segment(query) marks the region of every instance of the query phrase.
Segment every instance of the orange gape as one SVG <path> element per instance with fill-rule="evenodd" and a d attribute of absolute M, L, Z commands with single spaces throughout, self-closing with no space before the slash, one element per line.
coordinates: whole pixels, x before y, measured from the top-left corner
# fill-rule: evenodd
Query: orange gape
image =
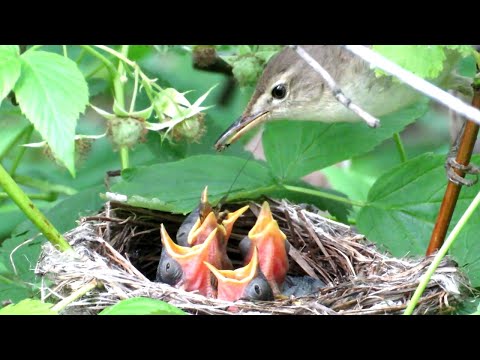
<path fill-rule="evenodd" d="M 207 188 L 206 186 L 202 194 L 199 209 L 200 209 L 198 218 L 192 227 L 187 238 L 187 242 L 189 246 L 193 246 L 202 244 L 213 230 L 217 228 L 217 234 L 219 242 L 220 251 L 222 254 L 222 260 L 221 269 L 233 269 L 232 264 L 227 255 L 227 244 L 232 231 L 233 226 L 236 220 L 249 208 L 248 205 L 243 207 L 232 213 L 229 213 L 225 219 L 219 224 L 215 214 L 212 210 L 212 208 L 208 202 L 207 192 Z"/>
<path fill-rule="evenodd" d="M 197 291 L 203 295 L 211 297 L 215 296 L 216 291 L 213 286 L 215 278 L 205 264 L 207 262 L 219 269 L 234 269 L 227 253 L 227 244 L 234 222 L 248 209 L 248 205 L 228 215 L 220 224 L 207 198 L 207 187 L 204 188 L 198 208 L 186 220 L 182 225 L 184 229 L 180 238 L 177 233 L 177 239 L 180 245 L 174 243 L 162 224 L 161 231 L 161 238 L 163 245 L 162 255 L 158 266 L 156 280 L 181 288 L 187 291 Z"/>
<path fill-rule="evenodd" d="M 259 264 L 261 270 L 267 279 L 275 294 L 279 294 L 282 286 L 285 280 L 289 265 L 288 260 L 286 237 L 279 227 L 277 221 L 273 217 L 268 202 L 264 202 L 255 225 L 248 234 L 248 238 L 251 242 L 249 250 L 244 262 L 249 263 L 252 257 L 254 246 L 258 249 Z"/>
<path fill-rule="evenodd" d="M 214 279 L 208 268 L 203 262 L 208 262 L 218 267 L 222 267 L 222 255 L 217 234 L 217 229 L 213 230 L 202 244 L 191 247 L 185 247 L 175 244 L 170 237 L 162 224 L 161 229 L 161 238 L 163 246 L 163 251 L 162 256 L 157 273 L 157 279 L 183 289 L 186 291 L 197 291 L 204 296 L 215 297 L 215 290 L 212 285 Z M 168 269 L 178 265 L 179 271 L 179 275 L 172 278 L 168 278 Z M 159 270 L 162 269 L 167 275 L 158 275 L 163 273 Z"/>
<path fill-rule="evenodd" d="M 246 266 L 235 270 L 219 270 L 214 266 L 208 263 L 204 263 L 211 271 L 218 281 L 217 292 L 217 298 L 221 300 L 234 301 L 241 299 L 256 300 L 273 300 L 273 294 L 268 282 L 261 272 L 258 265 L 258 253 L 255 247 L 254 249 L 252 259 Z"/>

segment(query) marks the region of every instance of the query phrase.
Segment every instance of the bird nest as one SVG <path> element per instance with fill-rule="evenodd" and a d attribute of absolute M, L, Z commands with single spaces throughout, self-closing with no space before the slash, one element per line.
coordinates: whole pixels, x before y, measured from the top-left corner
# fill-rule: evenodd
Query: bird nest
<path fill-rule="evenodd" d="M 170 234 L 175 234 L 185 216 L 127 206 L 113 201 L 106 203 L 103 211 L 97 215 L 81 219 L 78 227 L 65 234 L 77 254 L 61 253 L 48 243 L 44 247 L 35 271 L 45 278 L 44 294 L 62 299 L 94 282 L 98 286 L 70 304 L 64 313 L 95 313 L 123 299 L 140 296 L 160 299 L 194 314 L 401 314 L 431 262 L 433 258 L 395 258 L 383 252 L 350 227 L 323 217 L 318 211 L 284 201 L 269 200 L 273 216 L 291 244 L 289 252 L 289 275 L 307 275 L 323 282 L 327 285 L 312 295 L 266 302 L 236 301 L 234 308 L 231 302 L 205 297 L 193 292 L 187 292 L 162 283 L 153 282 L 161 253 L 160 224 L 163 223 Z M 468 281 L 452 260 L 445 258 L 429 283 L 415 310 L 417 314 L 435 314 L 451 312 L 469 290 Z M 254 225 L 260 206 L 250 202 L 250 209 L 236 223 L 230 239 L 228 253 L 234 265 L 241 266 L 241 258 L 237 245 Z M 231 205 L 233 210 L 239 207 Z"/>

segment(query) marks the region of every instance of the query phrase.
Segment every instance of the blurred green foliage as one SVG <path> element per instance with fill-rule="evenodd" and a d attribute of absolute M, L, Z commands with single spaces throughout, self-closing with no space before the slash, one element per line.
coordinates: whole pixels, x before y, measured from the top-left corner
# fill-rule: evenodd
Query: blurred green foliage
<path fill-rule="evenodd" d="M 192 141 L 184 138 L 167 139 L 160 133 L 148 131 L 143 140 L 129 150 L 130 169 L 124 172 L 124 177 L 113 189 L 125 194 L 142 196 L 148 200 L 156 194 L 160 201 L 169 201 L 168 205 L 160 208 L 178 212 L 189 212 L 194 205 L 194 200 L 180 197 L 180 193 L 193 197 L 206 185 L 212 186 L 212 196 L 216 201 L 227 191 L 245 160 L 250 162 L 232 192 L 234 199 L 250 198 L 265 194 L 288 198 L 293 201 L 310 202 L 342 221 L 361 222 L 358 227 L 399 257 L 408 253 L 420 253 L 418 245 L 424 246 L 429 227 L 423 227 L 422 238 L 417 242 L 401 240 L 419 231 L 413 222 L 403 224 L 403 230 L 390 239 L 381 231 L 391 231 L 382 221 L 374 227 L 367 219 L 380 217 L 371 215 L 379 208 L 348 206 L 340 202 L 288 191 L 281 186 L 286 184 L 318 189 L 302 181 L 301 177 L 313 171 L 327 167 L 324 172 L 330 186 L 320 190 L 361 202 L 376 201 L 375 195 L 385 178 L 394 182 L 404 167 L 413 166 L 411 162 L 402 164 L 394 141 L 389 137 L 400 130 L 409 160 L 430 151 L 439 157 L 425 156 L 438 165 L 435 181 L 439 195 L 447 181 L 441 169 L 441 160 L 448 152 L 450 140 L 448 112 L 441 108 L 417 104 L 396 114 L 374 135 L 362 124 L 336 124 L 332 125 L 305 123 L 292 125 L 287 122 L 268 124 L 263 141 L 267 162 L 254 160 L 243 148 L 249 137 L 239 141 L 222 154 L 216 153 L 213 144 L 222 132 L 241 114 L 253 91 L 253 86 L 264 65 L 279 47 L 259 46 L 217 46 L 218 54 L 232 66 L 232 73 L 243 86 L 235 86 L 227 105 L 218 105 L 229 80 L 226 75 L 197 70 L 192 65 L 192 46 L 130 46 L 128 58 L 137 62 L 147 78 L 156 79 L 159 86 L 182 92 L 191 104 L 217 84 L 202 105 L 213 107 L 204 110 L 202 116 L 203 136 Z M 28 194 L 55 193 L 53 201 L 34 201 L 60 231 L 64 232 L 74 227 L 79 217 L 98 211 L 104 203 L 99 194 L 105 192 L 104 179 L 107 171 L 120 169 L 120 156 L 108 137 L 77 145 L 76 176 L 72 177 L 66 168 L 58 164 L 46 148 L 28 148 L 20 159 L 14 178 Z M 0 198 L 0 301 L 9 300 L 17 302 L 27 297 L 38 297 L 38 281 L 33 272 L 43 238 L 39 237 L 17 249 L 11 260 L 12 251 L 38 232 L 10 200 Z M 27 139 L 28 122 L 8 96 L 0 105 L 0 161 L 7 170 L 17 165 L 23 144 L 44 141 L 36 131 Z M 103 63 L 79 46 L 66 46 L 68 57 L 75 62 L 87 81 L 91 105 L 113 112 L 113 78 Z M 89 107 L 77 122 L 76 134 L 98 135 L 107 132 L 107 121 Z M 455 249 L 460 265 L 464 265 L 477 287 L 480 270 L 469 265 L 478 258 L 465 256 L 473 245 L 474 234 L 468 231 Z M 139 89 L 134 110 L 147 109 L 153 103 L 143 87 Z M 462 75 L 472 77 L 475 71 L 475 63 L 471 55 L 460 62 L 458 69 Z M 178 182 L 205 161 L 205 173 L 198 171 L 178 187 L 178 201 L 168 198 Z M 302 148 L 302 143 L 316 134 L 325 134 L 327 126 L 330 135 L 317 142 L 314 148 Z M 133 73 L 128 73 L 129 81 L 124 84 L 126 104 L 130 103 L 134 88 Z M 42 46 L 41 51 L 64 55 L 62 46 Z M 351 158 L 350 167 L 342 168 L 331 164 Z M 428 208 L 429 224 L 436 215 L 437 204 Z M 113 55 L 103 53 L 115 65 L 119 62 Z M 406 192 L 400 202 L 414 196 L 415 192 Z M 160 121 L 154 112 L 149 119 L 153 124 Z M 338 134 L 344 134 L 344 145 L 338 144 Z M 469 199 L 478 186 L 470 191 L 465 199 Z M 420 194 L 424 193 L 424 187 L 414 189 Z M 154 201 L 152 207 L 157 209 L 159 202 Z M 419 206 L 425 205 L 417 195 Z M 115 50 L 120 51 L 120 46 L 111 46 Z M 307 160 L 298 162 L 303 155 Z M 398 206 L 393 200 L 391 208 Z M 269 192 L 261 193 L 268 186 Z M 291 136 L 293 130 L 299 136 Z M 212 184 L 204 184 L 210 178 Z"/>

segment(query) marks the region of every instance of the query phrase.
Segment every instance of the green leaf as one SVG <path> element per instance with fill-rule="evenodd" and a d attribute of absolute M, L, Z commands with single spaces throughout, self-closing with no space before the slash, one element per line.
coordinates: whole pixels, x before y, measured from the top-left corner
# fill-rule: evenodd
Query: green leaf
<path fill-rule="evenodd" d="M 59 232 L 63 233 L 75 227 L 79 218 L 99 211 L 104 203 L 99 194 L 105 189 L 104 185 L 95 185 L 66 198 L 59 202 L 45 214 Z M 38 232 L 37 228 L 28 220 L 19 225 L 15 230 L 16 234 L 22 233 L 26 231 L 31 231 Z"/>
<path fill-rule="evenodd" d="M 476 297 L 473 294 L 472 296 L 462 300 L 461 305 L 460 303 L 458 307 L 456 307 L 454 314 L 457 315 L 468 315 L 472 314 L 476 312 L 480 305 L 480 298 Z"/>
<path fill-rule="evenodd" d="M 443 46 L 433 45 L 375 45 L 372 49 L 406 69 L 423 78 L 432 79 L 439 75 L 443 68 L 443 63 L 446 57 Z"/>
<path fill-rule="evenodd" d="M 179 161 L 123 170 L 121 181 L 113 186 L 111 191 L 128 196 L 126 203 L 131 205 L 177 213 L 187 213 L 194 209 L 198 204 L 202 190 L 208 185 L 209 200 L 214 204 L 229 192 L 229 200 L 248 199 L 254 199 L 267 192 L 274 186 L 274 181 L 270 174 L 268 169 L 256 161 L 247 161 L 240 158 L 217 155 L 201 155 L 190 157 Z"/>
<path fill-rule="evenodd" d="M 48 143 L 56 158 L 67 167 L 71 174 L 75 176 L 74 138 L 78 115 L 83 112 L 88 102 L 88 86 L 81 72 L 73 61 L 65 57 L 52 53 L 41 51 L 28 51 L 20 57 L 22 61 L 22 72 L 20 78 L 15 86 L 15 91 L 21 110 L 33 124 L 37 130 Z"/>
<path fill-rule="evenodd" d="M 351 206 L 333 200 L 296 192 L 282 188 L 277 190 L 275 190 L 267 195 L 276 198 L 285 198 L 295 203 L 312 204 L 319 208 L 320 210 L 327 211 L 339 221 L 347 223 L 348 219 L 348 215 L 352 208 Z M 348 198 L 345 194 L 339 192 L 331 189 L 327 189 L 319 187 L 315 187 L 300 180 L 287 183 L 294 186 L 317 190 L 338 196 Z"/>
<path fill-rule="evenodd" d="M 15 278 L 11 279 L 10 277 L 0 274 L 0 301 L 13 301 L 15 302 L 23 300 L 23 299 L 35 296 L 34 289 L 34 285 L 24 284 L 22 281 Z"/>
<path fill-rule="evenodd" d="M 371 129 L 363 123 L 343 123 L 329 124 L 317 122 L 299 121 L 276 121 L 267 124 L 263 137 L 263 143 L 266 157 L 273 173 L 282 180 L 295 180 L 310 173 L 354 156 L 368 152 L 387 139 L 424 114 L 428 109 L 426 102 L 420 102 L 416 104 L 381 118 L 382 124 L 378 129 Z"/>
<path fill-rule="evenodd" d="M 471 45 L 445 45 L 443 46 L 447 49 L 454 50 L 460 53 L 463 57 L 468 57 L 466 56 L 472 55 L 475 50 Z"/>
<path fill-rule="evenodd" d="M 367 201 L 368 193 L 375 180 L 367 175 L 355 171 L 350 168 L 343 168 L 336 166 L 332 166 L 322 170 L 322 172 L 326 177 L 332 188 L 343 193 L 353 200 L 364 202 Z"/>
<path fill-rule="evenodd" d="M 471 314 L 472 315 L 480 315 L 480 304 L 479 304 L 476 311 Z"/>
<path fill-rule="evenodd" d="M 328 199 L 314 198 L 286 190 L 273 179 L 268 169 L 256 161 L 234 157 L 217 155 L 197 155 L 178 161 L 124 170 L 121 181 L 112 186 L 112 191 L 117 194 L 116 200 L 135 206 L 178 213 L 188 213 L 198 205 L 201 192 L 207 185 L 210 203 L 215 204 L 228 192 L 228 200 L 253 200 L 265 195 L 281 198 L 284 197 L 295 202 L 311 203 L 323 210 L 327 210 L 342 221 L 346 221 L 349 209 L 346 205 Z M 314 188 L 303 182 L 293 180 L 290 184 Z M 344 196 L 334 190 L 321 190 Z M 118 194 L 126 195 L 126 199 L 118 198 Z"/>
<path fill-rule="evenodd" d="M 445 66 L 445 60 L 449 59 L 449 55 L 445 50 L 454 51 L 461 56 L 464 57 L 472 54 L 473 50 L 472 46 L 466 45 L 374 45 L 372 49 L 396 63 L 402 67 L 425 79 L 435 79 L 441 74 Z M 383 72 L 377 70 L 377 74 L 383 74 Z M 453 59 L 458 57 L 454 55 Z"/>
<path fill-rule="evenodd" d="M 392 169 L 378 179 L 371 189 L 368 196 L 368 205 L 361 210 L 357 220 L 359 230 L 371 240 L 385 247 L 396 257 L 401 257 L 407 254 L 423 255 L 426 251 L 447 183 L 444 166 L 445 156 L 439 155 L 425 154 L 408 161 Z M 476 211 L 460 233 L 451 250 L 452 256 L 465 270 L 474 286 L 480 286 L 480 242 L 478 242 L 478 233 L 480 233 L 480 211 Z M 463 187 L 449 230 L 450 232 L 480 189 L 480 184 L 469 188 Z M 471 160 L 478 163 L 480 156 L 476 156 Z"/>
<path fill-rule="evenodd" d="M 18 301 L 28 296 L 30 297 L 35 296 L 38 282 L 33 271 L 41 250 L 41 246 L 45 240 L 43 236 L 35 238 L 32 242 L 26 243 L 24 242 L 38 234 L 38 230 L 28 219 L 15 228 L 13 233 L 17 235 L 5 240 L 0 248 L 0 263 L 5 266 L 0 266 L 0 274 L 4 279 L 3 283 L 0 279 L 0 301 L 7 300 Z M 99 210 L 103 203 L 99 195 L 100 191 L 104 188 L 102 184 L 80 192 L 61 201 L 46 213 L 47 217 L 61 233 L 68 231 L 76 226 L 76 221 L 81 217 Z M 15 264 L 15 270 L 11 263 L 10 256 Z"/>
<path fill-rule="evenodd" d="M 12 111 L 3 111 L 3 110 L 14 107 L 6 103 L 2 105 L 2 110 L 0 113 L 0 127 L 1 131 L 0 142 L 0 161 L 2 158 L 2 156 L 6 154 L 10 149 L 14 150 L 18 147 L 14 144 L 22 133 L 30 124 L 19 112 L 17 114 L 12 108 Z M 18 141 L 17 144 L 21 144 Z"/>
<path fill-rule="evenodd" d="M 155 51 L 152 45 L 130 45 L 128 53 L 128 56 L 130 60 L 137 62 L 148 56 L 151 56 L 154 52 Z"/>
<path fill-rule="evenodd" d="M 186 315 L 187 313 L 178 308 L 163 301 L 149 298 L 140 297 L 136 298 L 132 298 L 123 300 L 112 306 L 109 306 L 99 313 L 99 315 Z"/>
<path fill-rule="evenodd" d="M 21 71 L 21 64 L 19 58 L 19 50 L 18 45 L 0 45 L 0 104 L 13 88 L 20 75 Z"/>
<path fill-rule="evenodd" d="M 52 304 L 43 302 L 39 300 L 25 299 L 16 304 L 11 304 L 1 309 L 0 310 L 0 315 L 56 315 L 59 314 L 55 311 L 51 310 Z"/>
<path fill-rule="evenodd" d="M 91 78 L 87 80 L 88 85 L 90 98 L 103 93 L 109 88 L 109 84 L 105 79 L 101 78 Z"/>
<path fill-rule="evenodd" d="M 2 204 L 0 207 L 0 245 L 3 239 L 8 238 L 14 228 L 25 220 L 25 216 L 23 212 L 19 211 L 19 209 L 17 205 L 13 203 L 6 204 Z M 46 209 L 44 203 L 38 203 L 37 206 L 42 212 Z M 0 273 L 2 272 L 0 268 Z"/>

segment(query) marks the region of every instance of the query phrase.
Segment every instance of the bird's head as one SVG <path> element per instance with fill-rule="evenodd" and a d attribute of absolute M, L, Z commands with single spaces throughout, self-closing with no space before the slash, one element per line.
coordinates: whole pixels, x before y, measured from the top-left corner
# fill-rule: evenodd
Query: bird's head
<path fill-rule="evenodd" d="M 186 247 L 175 244 L 170 237 L 162 223 L 161 228 L 161 239 L 163 247 L 162 253 L 158 267 L 156 281 L 163 282 L 173 286 L 179 287 L 187 291 L 197 291 L 201 294 L 207 296 L 211 296 L 213 291 L 212 284 L 212 277 L 209 270 L 203 263 L 206 261 L 218 267 L 222 267 L 222 260 L 223 254 L 220 248 L 219 243 L 217 228 L 213 229 L 203 243 L 190 247 Z"/>
<path fill-rule="evenodd" d="M 257 249 L 254 247 L 252 259 L 246 266 L 235 270 L 220 270 L 206 261 L 205 264 L 217 279 L 218 283 L 217 298 L 222 300 L 231 301 L 235 301 L 240 299 L 253 300 L 273 300 L 273 292 L 267 280 L 259 268 L 258 255 Z"/>
<path fill-rule="evenodd" d="M 250 130 L 267 121 L 282 119 L 300 119 L 307 120 L 317 113 L 318 106 L 325 88 L 322 78 L 290 48 L 287 47 L 271 59 L 266 66 L 258 82 L 255 90 L 243 114 L 220 136 L 215 145 L 216 149 L 220 151 L 234 142 Z"/>

